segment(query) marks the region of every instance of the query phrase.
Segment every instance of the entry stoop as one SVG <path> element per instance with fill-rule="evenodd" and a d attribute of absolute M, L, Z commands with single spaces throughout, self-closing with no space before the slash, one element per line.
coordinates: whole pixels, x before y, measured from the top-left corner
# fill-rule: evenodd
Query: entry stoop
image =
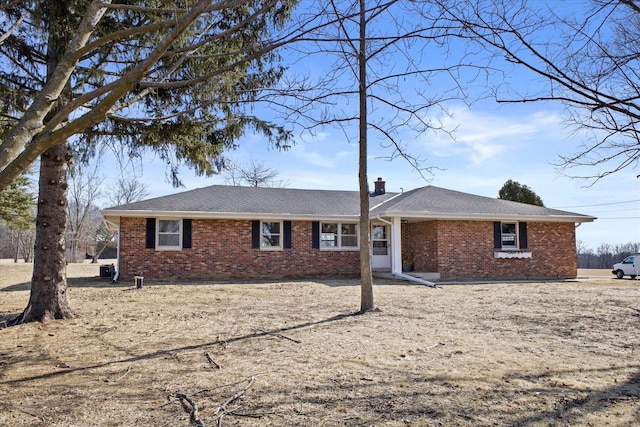
<path fill-rule="evenodd" d="M 429 281 L 436 281 L 440 280 L 440 273 L 436 272 L 407 272 L 405 274 L 418 278 Z"/>
<path fill-rule="evenodd" d="M 440 280 L 440 273 L 436 272 L 419 272 L 413 271 L 411 272 L 402 272 L 404 274 L 424 280 L 433 282 Z M 373 277 L 377 278 L 386 279 L 399 279 L 392 274 L 390 269 L 373 269 Z"/>

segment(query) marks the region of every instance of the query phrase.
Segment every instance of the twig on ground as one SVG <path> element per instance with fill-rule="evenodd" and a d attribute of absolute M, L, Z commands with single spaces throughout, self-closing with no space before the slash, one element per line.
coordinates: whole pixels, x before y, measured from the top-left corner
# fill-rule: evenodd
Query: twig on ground
<path fill-rule="evenodd" d="M 206 427 L 204 422 L 199 418 L 198 411 L 198 407 L 195 401 L 194 401 L 187 395 L 183 393 L 177 393 L 175 397 L 179 399 L 184 410 L 190 414 L 190 422 L 199 427 Z"/>
<path fill-rule="evenodd" d="M 259 331 L 265 334 L 270 335 L 289 340 L 295 343 L 299 344 L 302 342 L 299 340 L 294 339 L 282 334 L 276 332 L 272 332 L 261 329 L 259 329 Z"/>
<path fill-rule="evenodd" d="M 222 366 L 215 361 L 207 351 L 205 354 L 205 358 L 206 357 L 208 363 L 213 365 L 218 369 L 222 369 Z"/>
<path fill-rule="evenodd" d="M 424 348 L 423 351 L 427 351 L 437 347 L 439 346 L 443 346 L 446 344 L 442 342 L 438 342 L 438 343 L 432 345 Z"/>
<path fill-rule="evenodd" d="M 241 380 L 243 381 L 239 381 L 231 383 L 222 384 L 218 386 L 210 388 L 200 389 L 190 394 L 190 396 L 194 396 L 227 387 L 236 386 L 245 382 L 245 380 Z M 176 395 L 168 395 L 166 402 L 162 403 L 159 407 L 163 407 L 169 405 L 178 400 Z M 176 397 L 175 399 L 172 397 Z"/>
<path fill-rule="evenodd" d="M 227 406 L 244 395 L 249 388 L 253 385 L 256 376 L 252 376 L 250 380 L 248 385 L 244 388 L 240 390 L 230 397 L 216 409 L 214 415 L 217 415 L 218 427 L 222 427 L 222 420 L 225 415 L 232 412 L 227 410 Z"/>
<path fill-rule="evenodd" d="M 127 369 L 124 374 L 123 374 L 119 377 L 113 380 L 107 379 L 106 378 L 106 382 L 117 382 L 125 377 L 131 370 L 131 365 L 129 365 Z"/>

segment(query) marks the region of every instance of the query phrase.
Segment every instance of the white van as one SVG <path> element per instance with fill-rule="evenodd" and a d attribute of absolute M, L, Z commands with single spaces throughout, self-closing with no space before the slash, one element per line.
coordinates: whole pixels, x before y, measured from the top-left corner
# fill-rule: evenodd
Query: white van
<path fill-rule="evenodd" d="M 613 265 L 612 273 L 615 274 L 618 279 L 622 279 L 626 275 L 627 275 L 634 279 L 640 274 L 640 255 L 636 254 L 626 257 L 621 263 L 617 263 Z"/>

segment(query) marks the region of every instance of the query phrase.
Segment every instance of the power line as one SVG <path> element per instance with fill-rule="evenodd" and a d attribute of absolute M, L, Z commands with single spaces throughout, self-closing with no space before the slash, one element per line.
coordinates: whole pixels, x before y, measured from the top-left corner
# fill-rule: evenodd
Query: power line
<path fill-rule="evenodd" d="M 555 209 L 579 208 L 584 207 L 605 206 L 610 205 L 614 205 L 630 203 L 640 202 L 640 198 L 635 200 L 616 202 L 604 203 L 585 205 L 568 206 L 560 207 L 555 207 Z"/>
<path fill-rule="evenodd" d="M 609 220 L 626 219 L 640 219 L 640 217 L 598 217 L 597 219 L 598 221 L 603 220 Z"/>
<path fill-rule="evenodd" d="M 636 211 L 640 210 L 640 207 L 636 207 L 638 208 L 618 209 L 613 210 L 609 209 L 605 210 L 600 210 L 590 211 L 590 214 L 607 213 L 616 213 L 623 212 Z"/>

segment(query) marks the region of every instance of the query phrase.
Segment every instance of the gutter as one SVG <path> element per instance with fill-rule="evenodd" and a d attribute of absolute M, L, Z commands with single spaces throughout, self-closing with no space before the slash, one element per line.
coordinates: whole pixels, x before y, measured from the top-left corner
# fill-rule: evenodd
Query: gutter
<path fill-rule="evenodd" d="M 108 227 L 109 229 L 109 224 L 110 224 L 116 228 L 117 232 L 117 248 L 116 267 L 116 271 L 114 277 L 112 278 L 112 282 L 114 283 L 118 281 L 119 277 L 120 267 L 120 228 L 119 224 L 115 224 L 115 223 L 110 221 L 105 218 L 103 218 L 103 220 Z"/>

